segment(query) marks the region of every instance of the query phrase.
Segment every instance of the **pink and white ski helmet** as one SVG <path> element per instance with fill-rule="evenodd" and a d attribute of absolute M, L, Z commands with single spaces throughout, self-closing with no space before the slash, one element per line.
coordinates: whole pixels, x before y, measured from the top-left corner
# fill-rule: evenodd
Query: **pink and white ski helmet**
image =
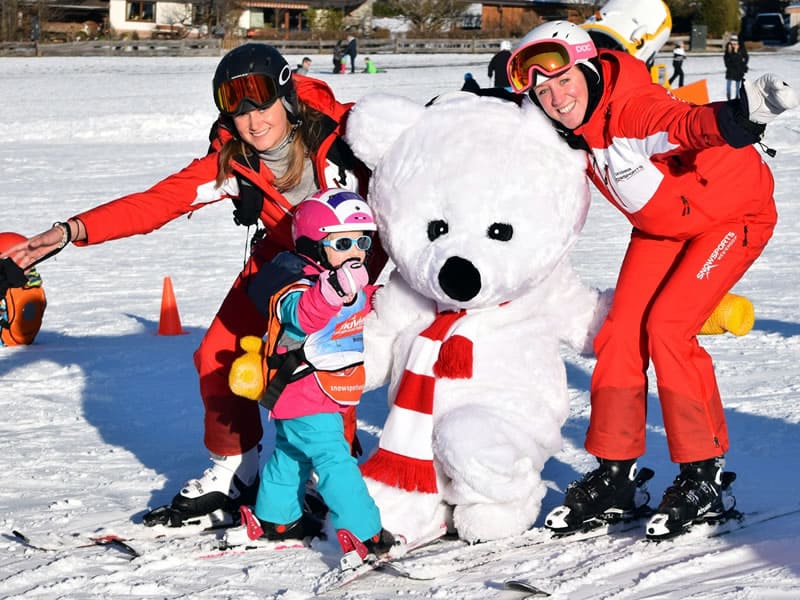
<path fill-rule="evenodd" d="M 331 233 L 346 231 L 376 231 L 377 227 L 372 212 L 363 197 L 352 191 L 335 188 L 322 190 L 305 199 L 294 209 L 292 227 L 292 237 L 295 242 L 302 237 L 315 241 L 321 240 Z"/>

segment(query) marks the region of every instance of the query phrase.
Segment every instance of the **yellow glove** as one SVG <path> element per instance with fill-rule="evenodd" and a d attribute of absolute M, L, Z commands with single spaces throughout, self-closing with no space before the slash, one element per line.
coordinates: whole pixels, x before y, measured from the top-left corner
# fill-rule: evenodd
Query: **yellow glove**
<path fill-rule="evenodd" d="M 229 373 L 229 387 L 234 394 L 253 400 L 259 401 L 265 390 L 265 377 L 263 369 L 263 358 L 262 354 L 263 342 L 260 337 L 252 336 L 245 336 L 240 341 L 241 348 L 245 351 L 243 355 L 234 360 Z"/>
<path fill-rule="evenodd" d="M 742 336 L 748 333 L 753 327 L 755 318 L 753 305 L 750 300 L 745 297 L 728 292 L 703 325 L 699 334 L 718 334 L 729 332 L 737 336 Z"/>

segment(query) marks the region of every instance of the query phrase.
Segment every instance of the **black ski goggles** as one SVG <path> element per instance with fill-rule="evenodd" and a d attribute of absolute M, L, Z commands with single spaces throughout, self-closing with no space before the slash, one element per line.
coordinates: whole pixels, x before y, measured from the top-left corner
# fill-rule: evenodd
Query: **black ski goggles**
<path fill-rule="evenodd" d="M 265 74 L 249 74 L 225 81 L 220 84 L 215 95 L 215 101 L 218 109 L 224 114 L 230 116 L 236 116 L 254 109 L 266 109 L 279 98 L 277 87 L 273 79 Z"/>

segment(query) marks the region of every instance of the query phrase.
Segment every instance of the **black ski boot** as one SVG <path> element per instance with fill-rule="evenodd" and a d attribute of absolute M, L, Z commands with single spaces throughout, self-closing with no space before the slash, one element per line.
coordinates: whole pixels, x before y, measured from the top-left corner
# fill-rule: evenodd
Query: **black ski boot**
<path fill-rule="evenodd" d="M 397 542 L 393 534 L 387 530 L 382 528 L 379 533 L 364 541 L 363 542 L 369 553 L 379 557 L 387 553 L 395 546 Z"/>
<path fill-rule="evenodd" d="M 240 506 L 240 526 L 227 530 L 219 548 L 228 548 L 238 546 L 251 546 L 259 540 L 273 542 L 277 541 L 294 540 L 302 541 L 307 538 L 321 537 L 324 523 L 309 513 L 303 513 L 299 519 L 287 524 L 281 524 L 264 521 L 258 518 L 248 506 Z"/>
<path fill-rule="evenodd" d="M 326 519 L 329 509 L 327 505 L 317 489 L 312 479 L 306 483 L 303 505 L 303 512 L 312 515 L 322 522 Z"/>
<path fill-rule="evenodd" d="M 259 486 L 258 478 L 248 486 L 238 476 L 234 475 L 230 481 L 228 491 L 224 492 L 215 490 L 211 491 L 206 491 L 198 485 L 191 487 L 189 483 L 172 500 L 171 507 L 186 518 L 198 517 L 220 510 L 235 514 L 240 505 L 254 504 Z"/>
<path fill-rule="evenodd" d="M 259 486 L 258 476 L 259 466 L 259 445 L 240 455 L 225 456 L 211 453 L 212 466 L 204 471 L 200 478 L 187 481 L 181 490 L 172 500 L 171 504 L 154 509 L 143 515 L 143 522 L 145 526 L 163 525 L 173 527 L 188 525 L 202 525 L 208 528 L 229 526 L 235 522 L 240 506 L 254 504 Z"/>
<path fill-rule="evenodd" d="M 301 540 L 306 538 L 319 537 L 322 531 L 323 523 L 314 516 L 304 512 L 301 518 L 289 524 L 277 524 L 264 521 L 260 522 L 263 529 L 262 537 L 272 541 L 277 541 L 294 539 Z"/>
<path fill-rule="evenodd" d="M 581 479 L 570 483 L 566 491 L 564 504 L 552 510 L 545 519 L 545 527 L 560 535 L 570 534 L 580 530 L 587 531 L 606 524 L 634 519 L 652 513 L 647 505 L 649 498 L 646 488 L 646 482 L 654 476 L 652 469 L 644 468 L 637 472 L 635 459 L 620 461 L 598 459 L 601 464 L 598 468 L 588 473 Z"/>
<path fill-rule="evenodd" d="M 736 476 L 734 472 L 723 472 L 724 456 L 700 461 L 681 464 L 679 474 L 665 492 L 656 512 L 647 524 L 646 537 L 651 540 L 666 539 L 682 533 L 694 522 L 727 520 L 728 515 L 734 513 L 735 499 L 729 489 Z"/>

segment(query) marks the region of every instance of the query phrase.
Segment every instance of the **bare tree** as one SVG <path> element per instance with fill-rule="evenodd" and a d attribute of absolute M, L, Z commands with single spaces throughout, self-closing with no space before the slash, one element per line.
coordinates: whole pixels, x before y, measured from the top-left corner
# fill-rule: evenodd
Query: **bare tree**
<path fill-rule="evenodd" d="M 393 4 L 397 7 L 400 13 L 410 21 L 413 31 L 420 33 L 438 33 L 449 30 L 454 22 L 461 14 L 467 3 L 463 0 L 394 0 Z"/>
<path fill-rule="evenodd" d="M 665 0 L 671 14 L 675 17 L 684 17 L 693 15 L 699 10 L 702 3 L 697 0 Z"/>
<path fill-rule="evenodd" d="M 4 0 L 0 5 L 0 41 L 9 41 L 14 40 L 16 36 L 18 4 L 16 0 Z"/>
<path fill-rule="evenodd" d="M 242 11 L 242 5 L 241 0 L 194 0 L 194 25 L 206 25 L 210 31 L 218 27 L 223 27 L 228 30 L 232 30 Z"/>

